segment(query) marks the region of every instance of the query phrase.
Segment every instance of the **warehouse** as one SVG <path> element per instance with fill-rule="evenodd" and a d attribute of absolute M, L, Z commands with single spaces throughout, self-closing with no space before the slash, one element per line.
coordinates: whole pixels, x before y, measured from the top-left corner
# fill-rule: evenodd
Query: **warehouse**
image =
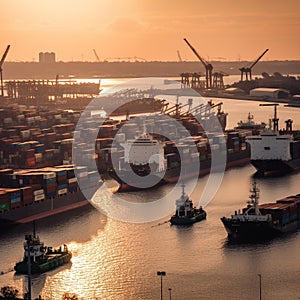
<path fill-rule="evenodd" d="M 283 89 L 279 88 L 255 88 L 250 91 L 250 96 L 257 97 L 261 97 L 265 99 L 269 98 L 276 99 L 283 99 L 288 98 L 290 94 L 288 90 Z"/>

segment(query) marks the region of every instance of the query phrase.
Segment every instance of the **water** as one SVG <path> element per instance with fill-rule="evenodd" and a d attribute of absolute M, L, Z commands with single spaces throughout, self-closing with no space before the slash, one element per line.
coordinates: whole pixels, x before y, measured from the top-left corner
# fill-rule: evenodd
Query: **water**
<path fill-rule="evenodd" d="M 220 220 L 221 216 L 229 216 L 235 210 L 244 206 L 249 194 L 249 189 L 255 170 L 250 164 L 243 167 L 230 169 L 226 172 L 221 186 L 216 195 L 206 208 L 208 215 L 207 219 L 190 227 L 183 228 L 172 226 L 167 223 L 168 217 L 155 222 L 143 224 L 131 224 L 109 219 L 92 208 L 85 208 L 78 212 L 67 213 L 37 222 L 37 232 L 46 245 L 59 246 L 65 242 L 73 253 L 72 263 L 42 275 L 33 278 L 33 296 L 40 294 L 46 299 L 61 299 L 63 292 L 72 292 L 85 299 L 160 299 L 160 277 L 156 275 L 157 271 L 165 271 L 166 275 L 163 279 L 163 299 L 169 299 L 168 287 L 172 289 L 172 299 L 259 299 L 259 279 L 258 274 L 262 274 L 262 291 L 263 299 L 300 299 L 300 262 L 299 258 L 300 248 L 300 231 L 264 243 L 235 245 L 228 243 L 226 233 Z M 0 271 L 9 271 L 23 255 L 22 245 L 25 234 L 30 233 L 31 224 L 14 227 L 0 235 Z M 295 173 L 282 177 L 258 178 L 257 183 L 261 190 L 261 203 L 273 201 L 282 197 L 300 193 L 299 187 L 300 173 Z M 271 107 L 259 107 L 257 102 L 222 99 L 224 110 L 229 113 L 228 120 L 228 128 L 233 127 L 240 119 L 246 119 L 248 112 L 254 113 L 256 121 L 265 121 L 274 114 Z M 142 199 L 151 200 L 158 196 L 167 194 L 175 185 L 168 184 L 155 190 L 123 194 L 124 199 L 135 201 Z M 16 276 L 12 271 L 0 276 L 0 286 L 13 285 L 22 293 L 26 288 L 26 276 Z M 294 119 L 294 127 L 300 129 L 298 109 L 279 106 L 279 113 L 281 128 L 288 117 Z M 191 199 L 198 202 L 208 177 L 204 177 L 198 180 L 197 186 L 191 195 Z"/>

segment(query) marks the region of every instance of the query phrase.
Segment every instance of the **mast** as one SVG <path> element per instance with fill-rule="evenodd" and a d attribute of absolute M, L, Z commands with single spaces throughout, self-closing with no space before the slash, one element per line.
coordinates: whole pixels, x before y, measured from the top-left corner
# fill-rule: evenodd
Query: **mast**
<path fill-rule="evenodd" d="M 255 181 L 254 181 L 251 189 L 250 190 L 251 193 L 249 197 L 250 199 L 249 204 L 250 204 L 254 207 L 256 216 L 257 215 L 261 215 L 261 214 L 258 207 L 259 201 L 259 188 L 257 186 Z"/>
<path fill-rule="evenodd" d="M 28 290 L 26 299 L 31 300 L 31 263 L 30 246 L 31 238 L 29 234 L 27 237 L 26 235 L 27 251 L 27 255 L 28 271 L 28 281 L 27 279 L 28 286 Z"/>
<path fill-rule="evenodd" d="M 182 196 L 186 195 L 185 194 L 185 189 L 184 191 L 185 185 L 183 184 L 181 185 L 182 189 Z"/>

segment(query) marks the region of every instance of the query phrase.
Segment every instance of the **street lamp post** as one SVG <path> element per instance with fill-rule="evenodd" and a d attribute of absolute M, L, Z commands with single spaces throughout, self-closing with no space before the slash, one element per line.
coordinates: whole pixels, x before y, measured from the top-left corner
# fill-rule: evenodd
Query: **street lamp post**
<path fill-rule="evenodd" d="M 157 275 L 161 277 L 161 300 L 163 300 L 163 284 L 162 280 L 163 276 L 166 276 L 166 272 L 164 271 L 159 271 L 158 270 Z"/>
<path fill-rule="evenodd" d="M 259 299 L 262 300 L 262 293 L 261 278 L 261 274 L 258 274 L 259 278 Z"/>
<path fill-rule="evenodd" d="M 168 288 L 169 292 L 169 300 L 171 300 L 171 293 L 172 289 L 170 288 Z"/>

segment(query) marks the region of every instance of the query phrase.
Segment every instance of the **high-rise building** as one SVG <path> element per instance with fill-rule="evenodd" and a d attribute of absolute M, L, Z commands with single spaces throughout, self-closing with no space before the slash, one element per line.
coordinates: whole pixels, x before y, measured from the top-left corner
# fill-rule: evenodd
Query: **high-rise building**
<path fill-rule="evenodd" d="M 39 55 L 39 63 L 54 63 L 56 61 L 55 58 L 55 53 L 53 52 L 40 52 Z"/>

